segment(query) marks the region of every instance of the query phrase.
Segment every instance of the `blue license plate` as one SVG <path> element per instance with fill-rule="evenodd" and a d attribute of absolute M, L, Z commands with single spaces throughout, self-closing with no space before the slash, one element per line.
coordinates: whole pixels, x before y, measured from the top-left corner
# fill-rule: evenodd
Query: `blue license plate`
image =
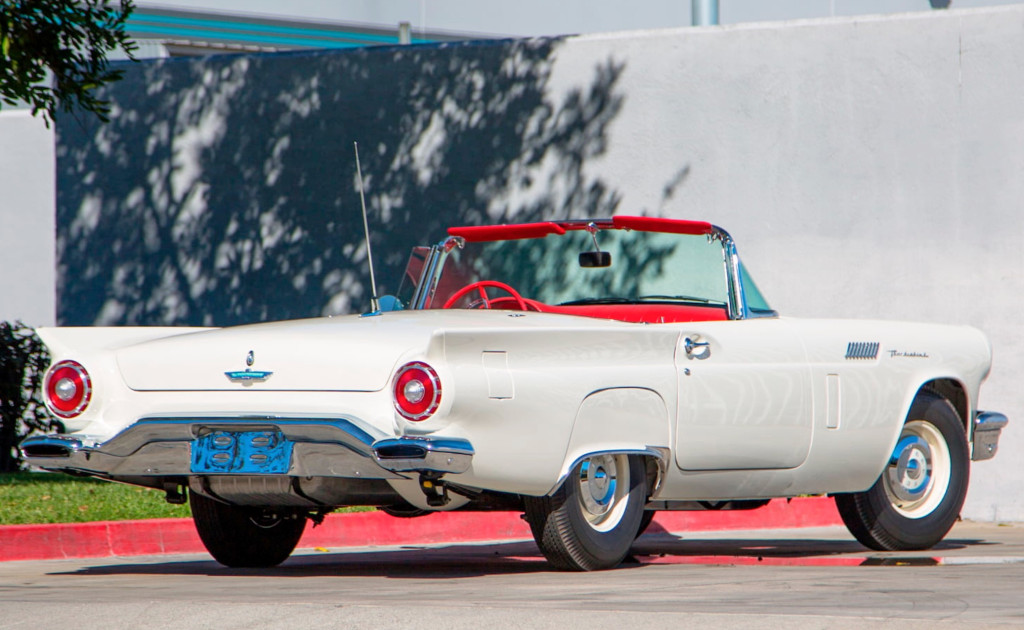
<path fill-rule="evenodd" d="M 191 463 L 191 472 L 203 474 L 286 474 L 289 470 L 294 443 L 287 439 L 278 431 L 267 431 L 215 431 L 195 439 L 192 444 Z"/>

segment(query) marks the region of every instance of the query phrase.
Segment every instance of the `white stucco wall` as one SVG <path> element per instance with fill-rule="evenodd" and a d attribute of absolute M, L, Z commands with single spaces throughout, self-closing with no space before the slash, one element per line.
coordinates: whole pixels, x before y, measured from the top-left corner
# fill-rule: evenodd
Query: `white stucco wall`
<path fill-rule="evenodd" d="M 29 110 L 5 109 L 0 111 L 0 321 L 21 320 L 32 326 L 53 325 L 55 318 L 55 258 L 54 245 L 55 177 L 54 138 L 52 129 L 47 129 L 41 118 L 32 118 Z"/>
<path fill-rule="evenodd" d="M 786 316 L 903 319 L 973 325 L 990 335 L 995 357 L 992 374 L 982 392 L 980 406 L 1010 415 L 997 459 L 976 465 L 964 516 L 984 520 L 1024 520 L 1024 395 L 1018 385 L 1024 378 L 1024 340 L 1019 313 L 1024 293 L 1024 83 L 1024 5 L 1012 7 L 942 12 L 882 18 L 836 19 L 584 37 L 572 40 L 559 52 L 555 80 L 565 90 L 580 88 L 577 77 L 591 77 L 597 64 L 611 60 L 625 65 L 619 85 L 626 101 L 615 119 L 607 152 L 584 167 L 623 195 L 619 213 L 660 212 L 673 216 L 710 220 L 734 233 L 746 262 L 772 305 Z M 671 198 L 663 201 L 665 187 L 683 174 Z"/>

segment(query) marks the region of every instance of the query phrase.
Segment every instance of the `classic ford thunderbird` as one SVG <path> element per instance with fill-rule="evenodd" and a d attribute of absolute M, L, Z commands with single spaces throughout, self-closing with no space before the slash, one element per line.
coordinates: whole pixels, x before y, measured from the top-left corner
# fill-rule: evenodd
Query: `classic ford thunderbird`
<path fill-rule="evenodd" d="M 55 359 L 45 378 L 47 405 L 66 427 L 60 434 L 28 438 L 21 446 L 26 461 L 37 467 L 161 489 L 169 502 L 190 502 L 198 533 L 215 560 L 232 567 L 270 567 L 288 558 L 307 524 L 342 506 L 374 506 L 396 517 L 415 517 L 441 510 L 513 510 L 523 512 L 541 550 L 553 567 L 576 571 L 617 566 L 657 510 L 755 509 L 778 497 L 831 494 L 849 531 L 866 546 L 882 550 L 924 549 L 941 540 L 959 516 L 972 462 L 993 457 L 1006 416 L 977 409 L 979 386 L 990 370 L 991 348 L 981 332 L 968 327 L 866 321 L 790 319 L 772 310 L 746 270 L 728 233 L 706 222 L 615 215 L 609 219 L 452 228 L 439 244 L 413 250 L 401 289 L 365 314 L 222 328 L 51 328 L 38 331 Z"/>

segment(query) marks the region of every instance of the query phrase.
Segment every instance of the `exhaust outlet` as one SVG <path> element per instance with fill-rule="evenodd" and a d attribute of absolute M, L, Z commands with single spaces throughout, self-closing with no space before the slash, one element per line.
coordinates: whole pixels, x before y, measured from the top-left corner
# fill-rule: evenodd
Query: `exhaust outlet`
<path fill-rule="evenodd" d="M 28 459 L 44 458 L 53 459 L 61 459 L 68 458 L 75 452 L 81 448 L 82 444 L 79 440 L 62 436 L 38 436 L 25 439 L 20 446 L 23 456 Z"/>

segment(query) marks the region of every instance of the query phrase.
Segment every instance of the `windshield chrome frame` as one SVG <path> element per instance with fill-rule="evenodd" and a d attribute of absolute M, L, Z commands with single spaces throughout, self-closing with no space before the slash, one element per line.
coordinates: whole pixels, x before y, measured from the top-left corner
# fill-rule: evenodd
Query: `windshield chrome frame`
<path fill-rule="evenodd" d="M 722 246 L 724 269 L 726 277 L 728 296 L 727 311 L 729 320 L 747 319 L 748 311 L 742 285 L 739 268 L 739 256 L 733 239 L 726 231 L 714 225 L 713 231 L 710 236 L 712 240 L 719 240 Z"/>
<path fill-rule="evenodd" d="M 753 312 L 748 307 L 742 281 L 740 259 L 734 240 L 728 232 L 718 226 L 713 226 L 709 238 L 720 241 L 723 249 L 723 260 L 728 292 L 727 315 L 729 320 L 739 320 L 770 317 L 777 317 L 777 312 Z M 418 286 L 411 300 L 410 309 L 423 311 L 433 298 L 446 260 L 452 250 L 464 247 L 465 241 L 462 237 L 449 236 L 430 248 L 428 260 L 423 269 Z M 571 222 L 595 225 L 600 228 L 610 220 L 584 220 Z"/>
<path fill-rule="evenodd" d="M 423 268 L 416 290 L 411 299 L 410 306 L 411 310 L 424 310 L 426 304 L 432 300 L 443 268 L 448 256 L 453 249 L 465 247 L 465 240 L 460 237 L 448 236 L 437 244 L 431 247 L 427 261 Z"/>

